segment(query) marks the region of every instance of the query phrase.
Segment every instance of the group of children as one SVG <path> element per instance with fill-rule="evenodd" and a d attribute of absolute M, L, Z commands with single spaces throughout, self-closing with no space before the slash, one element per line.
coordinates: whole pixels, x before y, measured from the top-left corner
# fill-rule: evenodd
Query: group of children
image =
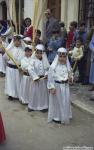
<path fill-rule="evenodd" d="M 29 112 L 34 111 L 43 111 L 48 110 L 48 122 L 54 121 L 58 121 L 67 125 L 72 117 L 71 106 L 70 97 L 69 86 L 69 82 L 73 80 L 73 76 L 66 49 L 62 47 L 58 49 L 57 53 L 54 60 L 51 65 L 49 63 L 45 52 L 45 48 L 43 44 L 37 44 L 35 48 L 35 51 L 33 53 L 33 47 L 30 45 L 26 45 L 19 35 L 16 36 L 15 35 L 13 39 L 11 42 L 7 47 L 7 52 L 2 55 L 3 60 L 5 64 L 6 71 L 5 82 L 5 92 L 7 96 L 8 94 L 8 99 L 13 100 L 19 99 L 19 100 L 22 104 L 26 104 L 28 106 L 28 110 Z M 13 59 L 16 60 L 16 65 L 13 60 Z M 7 53 L 11 54 L 10 57 Z M 19 67 L 17 67 L 17 65 L 18 63 Z M 12 60 L 11 57 L 13 58 Z"/>

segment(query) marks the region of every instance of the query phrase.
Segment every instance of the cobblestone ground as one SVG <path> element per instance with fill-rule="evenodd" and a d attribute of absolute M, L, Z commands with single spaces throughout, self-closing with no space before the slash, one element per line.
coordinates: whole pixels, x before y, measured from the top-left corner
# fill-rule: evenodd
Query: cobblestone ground
<path fill-rule="evenodd" d="M 4 79 L 0 79 L 0 109 L 2 113 L 6 131 L 7 139 L 6 143 L 0 146 L 0 150 L 62 150 L 64 146 L 84 146 L 82 145 L 90 146 L 94 146 L 94 117 L 76 108 L 72 107 L 73 113 L 73 119 L 70 124 L 71 125 L 65 126 L 58 124 L 53 124 L 55 123 L 49 124 L 47 122 L 47 113 L 36 112 L 28 113 L 26 107 L 21 105 L 19 102 L 15 101 L 16 102 L 11 102 L 7 100 L 7 96 L 4 95 Z M 76 92 L 74 87 L 72 90 L 73 93 Z"/>
<path fill-rule="evenodd" d="M 94 101 L 90 101 L 90 96 L 91 98 L 94 94 L 94 92 L 87 91 L 92 87 L 90 85 L 86 86 L 87 85 L 76 84 L 73 86 L 71 86 L 71 97 L 74 102 L 76 99 L 81 102 L 88 106 L 90 106 L 93 110 L 94 106 Z"/>

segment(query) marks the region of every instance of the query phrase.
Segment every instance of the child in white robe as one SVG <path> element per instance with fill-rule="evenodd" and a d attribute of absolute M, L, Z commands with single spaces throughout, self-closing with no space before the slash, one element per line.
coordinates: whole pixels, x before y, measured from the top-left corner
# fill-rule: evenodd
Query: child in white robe
<path fill-rule="evenodd" d="M 32 53 L 32 58 L 31 65 L 28 69 L 30 75 L 33 81 L 32 80 L 31 96 L 28 106 L 28 111 L 37 110 L 44 110 L 48 109 L 48 94 L 47 85 L 47 81 L 46 76 L 47 78 L 47 72 L 49 68 L 49 65 L 47 57 L 45 53 L 44 52 L 44 46 L 42 44 L 38 44 L 36 47 L 36 53 L 35 51 L 33 55 Z"/>
<path fill-rule="evenodd" d="M 20 82 L 21 80 L 21 74 L 18 69 L 17 67 L 11 59 L 8 59 L 7 62 L 6 72 L 5 87 L 5 91 L 6 95 L 8 95 L 10 100 L 18 99 L 19 97 Z M 11 53 L 12 57 L 14 58 L 18 65 L 20 65 L 21 61 L 21 60 L 24 56 L 24 48 L 25 48 L 23 44 L 22 45 L 21 37 L 17 35 L 18 36 L 14 36 L 14 38 L 12 42 L 10 44 L 7 49 L 8 49 L 9 53 Z"/>
<path fill-rule="evenodd" d="M 3 56 L 5 52 L 3 48 L 2 49 L 2 45 L 5 49 L 8 45 L 8 42 L 5 36 L 1 36 L 0 39 L 0 77 L 4 77 L 6 72 L 6 64 L 4 60 Z"/>
<path fill-rule="evenodd" d="M 29 103 L 29 99 L 30 91 L 29 93 L 30 89 L 31 79 L 28 72 L 28 68 L 30 64 L 31 57 L 32 53 L 32 46 L 28 45 L 25 49 L 25 55 L 21 61 L 21 65 L 22 73 L 23 74 L 21 80 L 20 89 L 20 93 L 19 100 L 20 100 L 23 105 L 24 103 L 24 105 Z"/>
<path fill-rule="evenodd" d="M 65 48 L 59 48 L 58 51 L 58 53 L 53 62 L 51 66 L 50 67 L 48 75 L 48 81 L 47 86 L 49 90 L 49 103 L 48 118 L 48 122 L 55 121 L 60 121 L 60 122 L 65 124 L 69 124 L 70 120 L 72 117 L 71 107 L 70 96 L 69 85 L 69 81 L 72 80 L 72 76 L 71 69 L 67 56 L 67 52 Z"/>

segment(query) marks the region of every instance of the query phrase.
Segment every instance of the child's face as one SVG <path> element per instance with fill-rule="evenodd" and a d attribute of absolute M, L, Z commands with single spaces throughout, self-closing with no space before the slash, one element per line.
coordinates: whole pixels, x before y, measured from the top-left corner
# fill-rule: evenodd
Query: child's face
<path fill-rule="evenodd" d="M 83 25 L 84 26 L 80 26 L 79 29 L 81 32 L 85 31 L 85 26 Z"/>
<path fill-rule="evenodd" d="M 29 50 L 25 51 L 25 56 L 27 57 L 31 57 L 32 53 L 32 51 L 27 51 Z"/>
<path fill-rule="evenodd" d="M 81 44 L 81 42 L 82 41 L 78 40 L 76 42 L 76 47 L 79 48 L 80 48 Z"/>
<path fill-rule="evenodd" d="M 70 25 L 69 27 L 70 31 L 73 31 L 74 30 L 74 26 Z"/>
<path fill-rule="evenodd" d="M 66 64 L 67 56 L 67 54 L 65 53 L 58 53 L 58 59 L 60 63 L 65 64 Z"/>
<path fill-rule="evenodd" d="M 36 38 L 35 36 L 36 40 L 39 39 L 40 39 L 40 34 L 36 34 Z"/>
<path fill-rule="evenodd" d="M 30 20 L 26 20 L 25 23 L 28 28 L 31 24 L 31 21 Z"/>
<path fill-rule="evenodd" d="M 14 45 L 17 47 L 21 46 L 21 40 L 14 40 Z"/>
<path fill-rule="evenodd" d="M 42 58 L 43 51 L 42 53 L 42 51 L 38 51 L 37 49 L 36 53 L 36 57 L 41 60 Z"/>

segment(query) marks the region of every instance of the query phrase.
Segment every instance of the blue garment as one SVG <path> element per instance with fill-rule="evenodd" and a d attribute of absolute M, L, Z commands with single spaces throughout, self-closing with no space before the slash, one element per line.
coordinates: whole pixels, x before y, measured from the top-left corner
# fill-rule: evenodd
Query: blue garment
<path fill-rule="evenodd" d="M 75 32 L 73 41 L 74 41 L 75 44 L 76 40 L 76 39 L 80 37 L 82 40 L 82 44 L 84 45 L 86 41 L 87 33 L 86 31 L 81 32 L 79 31 L 77 32 Z"/>
<path fill-rule="evenodd" d="M 90 42 L 89 47 L 91 51 L 91 61 L 93 61 L 94 59 L 94 33 Z"/>
<path fill-rule="evenodd" d="M 5 33 L 7 29 L 6 25 L 5 27 L 4 25 L 0 31 L 0 35 Z"/>
<path fill-rule="evenodd" d="M 59 21 L 55 18 L 52 16 L 47 20 L 45 27 L 44 32 L 45 30 L 46 42 L 48 42 L 52 35 L 53 28 L 54 29 L 60 30 L 60 28 Z"/>
<path fill-rule="evenodd" d="M 91 63 L 90 74 L 89 79 L 89 83 L 94 84 L 94 61 L 92 62 Z"/>
<path fill-rule="evenodd" d="M 47 46 L 48 49 L 52 49 L 52 51 L 49 51 L 48 54 L 48 59 L 49 63 L 52 63 L 57 53 L 58 48 L 60 48 L 61 47 L 63 42 L 61 37 L 56 37 L 58 38 L 51 38 Z"/>
<path fill-rule="evenodd" d="M 87 33 L 86 31 L 80 32 L 79 30 L 78 36 L 81 37 L 82 41 L 83 46 L 84 45 L 86 41 Z"/>
<path fill-rule="evenodd" d="M 89 82 L 93 84 L 94 84 L 94 34 L 89 45 L 89 47 L 91 51 L 91 64 L 90 73 Z"/>

